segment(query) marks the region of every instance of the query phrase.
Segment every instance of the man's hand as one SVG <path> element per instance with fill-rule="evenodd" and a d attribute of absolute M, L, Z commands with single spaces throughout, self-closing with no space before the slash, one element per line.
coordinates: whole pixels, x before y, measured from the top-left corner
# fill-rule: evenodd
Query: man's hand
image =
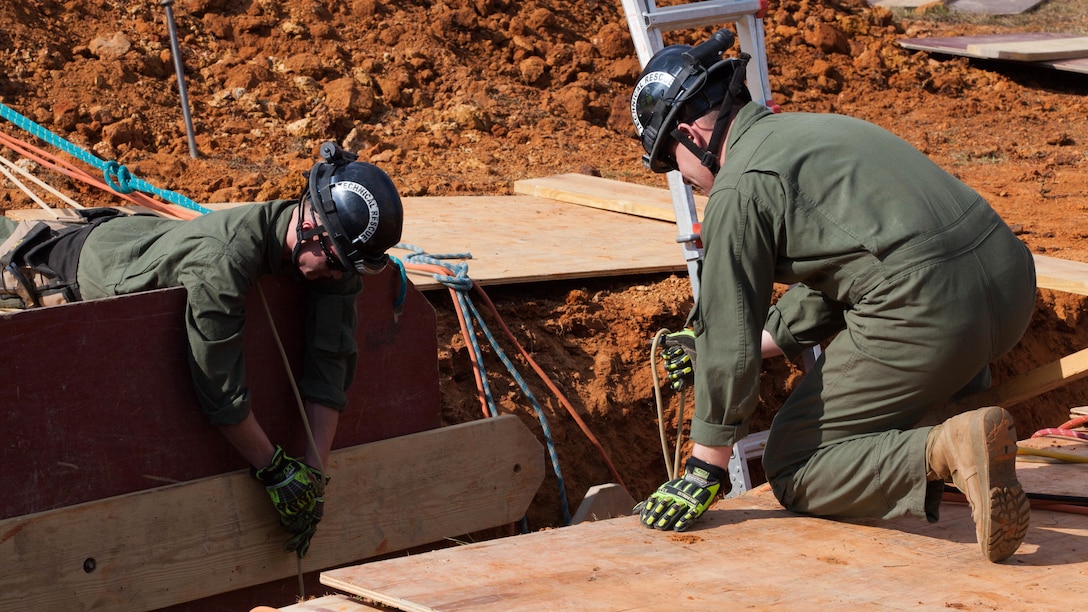
<path fill-rule="evenodd" d="M 665 363 L 665 368 L 672 389 L 678 391 L 694 383 L 694 373 L 696 362 L 695 336 L 691 329 L 686 329 L 681 331 L 665 335 L 662 345 L 663 347 L 661 355 Z"/>
<path fill-rule="evenodd" d="M 306 526 L 304 531 L 293 536 L 285 543 L 284 548 L 287 552 L 296 552 L 299 559 L 304 558 L 310 545 L 310 541 L 315 533 L 317 524 L 319 523 L 323 515 L 324 499 L 321 493 L 315 499 L 314 505 L 312 509 L 307 511 L 303 521 Z M 316 473 L 317 471 L 310 468 Z"/>
<path fill-rule="evenodd" d="M 664 530 L 686 531 L 715 500 L 727 475 L 723 469 L 692 457 L 686 463 L 684 476 L 664 483 L 645 501 L 637 505 L 635 509 L 640 515 L 640 520 L 646 527 Z"/>
<path fill-rule="evenodd" d="M 279 516 L 281 526 L 293 536 L 285 545 L 285 550 L 296 552 L 300 558 L 304 557 L 308 549 L 310 540 L 314 534 L 323 514 L 323 493 L 325 478 L 318 470 L 309 467 L 298 460 L 287 456 L 281 447 L 277 446 L 271 464 L 264 468 L 252 471 L 253 476 L 263 483 Z"/>

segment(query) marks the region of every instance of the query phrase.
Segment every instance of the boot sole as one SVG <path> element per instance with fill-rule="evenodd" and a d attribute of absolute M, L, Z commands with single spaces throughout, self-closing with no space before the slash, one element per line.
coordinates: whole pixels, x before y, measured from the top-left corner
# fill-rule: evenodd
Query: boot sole
<path fill-rule="evenodd" d="M 977 508 L 976 534 L 983 553 L 991 561 L 996 562 L 1006 559 L 1018 549 L 1026 535 L 1030 519 L 1030 506 L 1026 495 L 1016 476 L 1015 466 L 1017 449 L 1015 428 L 1011 415 L 1001 407 L 991 407 L 978 410 L 971 422 L 971 443 L 978 472 L 978 492 L 984 507 Z M 966 495 L 966 483 L 955 482 Z"/>

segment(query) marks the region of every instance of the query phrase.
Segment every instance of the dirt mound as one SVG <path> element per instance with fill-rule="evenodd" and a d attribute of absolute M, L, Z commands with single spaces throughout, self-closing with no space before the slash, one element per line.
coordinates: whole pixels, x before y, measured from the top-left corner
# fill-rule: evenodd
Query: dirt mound
<path fill-rule="evenodd" d="M 405 195 L 508 194 L 515 180 L 575 171 L 657 186 L 664 180 L 643 170 L 626 103 L 639 69 L 619 2 L 475 0 L 380 2 L 376 0 L 177 0 L 174 10 L 200 158 L 190 158 L 163 6 L 119 0 L 25 0 L 0 4 L 0 102 L 104 160 L 118 160 L 139 177 L 202 202 L 247 201 L 296 196 L 321 142 L 332 139 L 389 171 Z M 1004 28 L 899 16 L 859 0 L 774 0 L 765 20 L 771 87 L 784 111 L 836 111 L 872 121 L 900 135 L 983 194 L 1034 251 L 1088 262 L 1084 145 L 1088 142 L 1084 77 L 931 56 L 898 47 L 899 37 L 999 32 Z M 660 327 L 679 329 L 692 299 L 686 278 L 667 276 L 492 289 L 491 294 L 508 325 L 585 418 L 636 498 L 651 492 L 663 476 L 648 361 L 649 340 Z M 1042 292 L 1033 327 L 1020 347 L 994 366 L 998 381 L 1085 346 L 1084 303 L 1068 296 Z M 600 456 L 542 383 L 530 382 L 550 421 L 572 509 L 589 486 L 613 480 Z M 445 419 L 451 423 L 481 415 L 467 355 L 450 305 L 438 295 Z M 776 360 L 763 373 L 757 429 L 763 428 L 799 373 Z M 1022 431 L 1054 423 L 1085 389 L 1073 385 L 1019 411 Z M 497 363 L 488 370 L 503 409 L 518 412 L 536 429 L 538 422 L 515 384 Z M 529 514 L 532 528 L 558 524 L 557 482 L 551 476 Z M 53 184 L 87 203 L 115 203 L 91 189 L 57 176 Z M 34 206 L 26 196 L 5 184 L 0 187 L 0 210 Z M 667 35 L 667 42 L 694 43 L 710 34 L 706 29 Z M 5 122 L 0 129 L 24 140 L 28 136 Z M 677 399 L 669 393 L 669 415 L 675 419 Z"/>

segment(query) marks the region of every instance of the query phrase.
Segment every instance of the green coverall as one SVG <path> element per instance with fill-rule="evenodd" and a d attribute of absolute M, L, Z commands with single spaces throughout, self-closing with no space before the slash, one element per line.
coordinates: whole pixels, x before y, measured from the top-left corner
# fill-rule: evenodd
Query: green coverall
<path fill-rule="evenodd" d="M 749 433 L 749 419 L 758 401 L 761 332 L 765 327 L 789 359 L 797 360 L 805 348 L 833 337 L 820 358 L 776 414 L 762 459 L 776 497 L 789 510 L 821 516 L 892 518 L 906 513 L 936 521 L 941 483 L 926 483 L 925 442 L 929 427 L 917 427 L 924 417 L 974 380 L 989 385 L 988 364 L 1015 346 L 1028 325 L 1035 300 L 1035 274 L 1031 253 L 978 194 L 950 175 L 904 141 L 874 125 L 844 116 L 801 113 L 775 114 L 751 102 L 740 111 L 729 132 L 725 160 L 710 192 L 701 232 L 706 254 L 699 273 L 701 293 L 691 315 L 698 355 L 692 440 L 708 446 L 730 446 Z M 774 283 L 797 284 L 768 310 Z"/>
<path fill-rule="evenodd" d="M 201 408 L 213 426 L 241 423 L 250 413 L 250 395 L 246 386 L 243 347 L 246 297 L 261 275 L 298 273 L 289 259 L 284 259 L 284 245 L 296 201 L 280 200 L 212 212 L 187 222 L 145 215 L 116 217 L 92 229 L 79 252 L 77 280 L 82 299 L 86 300 L 177 286 L 187 289 L 187 303 L 185 313 L 191 371 Z M 304 372 L 298 383 L 301 396 L 341 411 L 347 402 L 346 392 L 353 379 L 357 354 L 355 332 L 357 320 L 356 299 L 363 286 L 358 276 L 352 275 L 336 280 L 327 279 L 302 283 L 306 296 Z"/>

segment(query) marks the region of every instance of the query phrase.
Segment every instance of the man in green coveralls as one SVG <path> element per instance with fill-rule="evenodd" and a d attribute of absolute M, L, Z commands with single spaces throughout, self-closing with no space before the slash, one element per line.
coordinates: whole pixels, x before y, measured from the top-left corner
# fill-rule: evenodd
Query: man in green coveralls
<path fill-rule="evenodd" d="M 24 232 L 7 240 L 0 251 L 5 271 L 5 302 L 20 301 L 24 307 L 40 306 L 46 294 L 68 301 L 95 299 L 181 285 L 188 292 L 185 316 L 192 376 L 202 411 L 253 467 L 252 474 L 264 484 L 284 526 L 292 535 L 285 547 L 303 557 L 323 512 L 324 468 L 355 368 L 356 299 L 363 286 L 360 275 L 380 272 L 389 261 L 385 251 L 400 241 L 403 212 L 399 196 L 388 174 L 326 143 L 321 152 L 327 157 L 309 172 L 309 186 L 298 200 L 282 200 L 225 209 L 186 222 L 151 216 L 112 215 L 77 224 L 49 227 L 28 222 Z M 282 448 L 272 443 L 251 411 L 243 351 L 244 302 L 261 275 L 284 274 L 304 279 L 306 298 L 304 373 L 298 384 L 314 439 L 302 460 L 286 456 Z M 6 219 L 0 237 L 18 228 Z"/>
<path fill-rule="evenodd" d="M 908 514 L 936 522 L 944 483 L 953 482 L 969 499 L 982 554 L 995 563 L 1014 554 L 1027 532 L 1030 505 L 1015 475 L 1016 434 L 1011 416 L 998 406 L 960 414 L 935 427 L 919 426 L 928 413 L 954 397 L 990 386 L 988 364 L 1012 348 L 1026 329 L 1035 301 L 1035 277 L 1032 255 L 981 197 L 899 138 L 872 124 L 839 115 L 773 112 L 752 100 L 743 82 L 747 57 L 722 59 L 733 37 L 725 30 L 697 47 L 674 45 L 661 50 L 647 63 L 632 96 L 631 111 L 646 152 L 645 163 L 654 172 L 680 171 L 686 182 L 709 197 L 700 231 L 704 255 L 699 272 L 700 294 L 689 318 L 690 329 L 666 337 L 664 354 L 674 387 L 694 384 L 696 405 L 690 434 L 695 446 L 682 476 L 666 483 L 636 508 L 647 528 L 687 530 L 719 494 L 733 445 L 748 434 L 750 417 L 758 401 L 760 360 L 782 354 L 797 361 L 807 347 L 827 342 L 825 350 L 778 411 L 769 430 L 762 462 L 776 497 L 788 510 L 816 516 L 890 518 Z M 774 282 L 793 286 L 772 306 Z"/>

